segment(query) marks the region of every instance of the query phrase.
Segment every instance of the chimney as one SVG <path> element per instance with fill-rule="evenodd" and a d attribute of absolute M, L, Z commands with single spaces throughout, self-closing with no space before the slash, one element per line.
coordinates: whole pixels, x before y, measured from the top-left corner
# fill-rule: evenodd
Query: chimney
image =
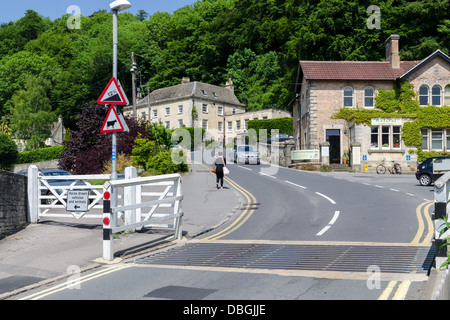
<path fill-rule="evenodd" d="M 226 82 L 226 86 L 225 87 L 231 91 L 233 94 L 234 92 L 234 84 L 231 78 L 230 77 L 229 81 Z"/>
<path fill-rule="evenodd" d="M 400 68 L 399 46 L 399 42 L 400 36 L 396 34 L 392 34 L 385 42 L 386 54 L 386 61 L 390 62 L 392 68 Z"/>
<path fill-rule="evenodd" d="M 181 83 L 182 84 L 186 84 L 190 83 L 190 78 L 188 77 L 183 77 Z"/>

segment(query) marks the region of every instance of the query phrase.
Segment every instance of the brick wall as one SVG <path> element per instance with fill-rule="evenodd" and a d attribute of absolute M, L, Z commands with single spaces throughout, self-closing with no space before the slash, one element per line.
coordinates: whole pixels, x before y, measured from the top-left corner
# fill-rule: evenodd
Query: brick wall
<path fill-rule="evenodd" d="M 26 226 L 27 222 L 27 179 L 25 176 L 19 175 L 4 171 L 0 171 L 0 238 L 4 236 L 12 233 Z"/>

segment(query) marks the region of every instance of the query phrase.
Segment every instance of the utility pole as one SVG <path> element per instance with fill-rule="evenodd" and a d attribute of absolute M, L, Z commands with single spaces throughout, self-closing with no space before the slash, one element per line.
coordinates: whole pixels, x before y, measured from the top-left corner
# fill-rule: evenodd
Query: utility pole
<path fill-rule="evenodd" d="M 132 63 L 132 67 L 130 71 L 131 71 L 132 75 L 132 89 L 133 109 L 133 116 L 136 120 L 137 119 L 137 115 L 136 96 L 136 83 L 135 85 L 136 77 L 137 65 L 136 61 L 135 54 L 136 53 L 132 52 L 131 57 Z"/>

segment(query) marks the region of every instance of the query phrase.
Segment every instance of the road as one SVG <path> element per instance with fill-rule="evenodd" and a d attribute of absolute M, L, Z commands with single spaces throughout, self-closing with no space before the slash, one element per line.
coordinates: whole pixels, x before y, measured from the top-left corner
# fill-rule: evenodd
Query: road
<path fill-rule="evenodd" d="M 307 172 L 268 166 L 230 164 L 230 176 L 226 178 L 226 187 L 233 188 L 240 196 L 243 204 L 225 225 L 201 237 L 192 239 L 173 248 L 132 262 L 106 267 L 80 275 L 74 281 L 74 288 L 68 288 L 66 280 L 44 290 L 40 289 L 20 296 L 25 299 L 119 299 L 230 300 L 334 300 L 419 299 L 427 280 L 427 270 L 430 260 L 430 245 L 432 228 L 430 216 L 434 187 L 420 187 L 413 175 L 376 175 L 372 174 Z M 175 312 L 183 312 L 190 304 L 182 305 Z"/>

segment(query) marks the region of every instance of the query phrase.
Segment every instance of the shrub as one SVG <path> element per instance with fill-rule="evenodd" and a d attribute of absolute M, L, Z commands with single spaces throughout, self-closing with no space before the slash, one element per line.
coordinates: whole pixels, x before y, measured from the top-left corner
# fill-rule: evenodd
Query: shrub
<path fill-rule="evenodd" d="M 162 151 L 148 161 L 147 166 L 153 175 L 154 174 L 159 175 L 164 174 L 168 174 L 187 171 L 188 168 L 185 161 L 181 163 L 177 164 L 172 160 L 172 153 L 169 151 Z"/>
<path fill-rule="evenodd" d="M 271 129 L 279 130 L 279 133 L 283 133 L 287 134 L 291 136 L 293 135 L 293 118 L 289 117 L 290 118 L 280 118 L 261 120 L 250 120 L 248 123 L 248 129 L 255 129 L 259 141 L 259 130 L 263 129 L 267 130 L 267 138 L 271 137 Z"/>
<path fill-rule="evenodd" d="M 0 134 L 0 169 L 10 169 L 12 165 L 16 162 L 18 155 L 18 149 L 17 145 L 8 135 L 4 134 Z"/>
<path fill-rule="evenodd" d="M 54 160 L 59 158 L 64 150 L 65 150 L 65 146 L 55 146 L 53 147 L 44 148 L 28 151 L 26 151 L 19 153 L 16 164 L 23 164 L 41 162 Z"/>

